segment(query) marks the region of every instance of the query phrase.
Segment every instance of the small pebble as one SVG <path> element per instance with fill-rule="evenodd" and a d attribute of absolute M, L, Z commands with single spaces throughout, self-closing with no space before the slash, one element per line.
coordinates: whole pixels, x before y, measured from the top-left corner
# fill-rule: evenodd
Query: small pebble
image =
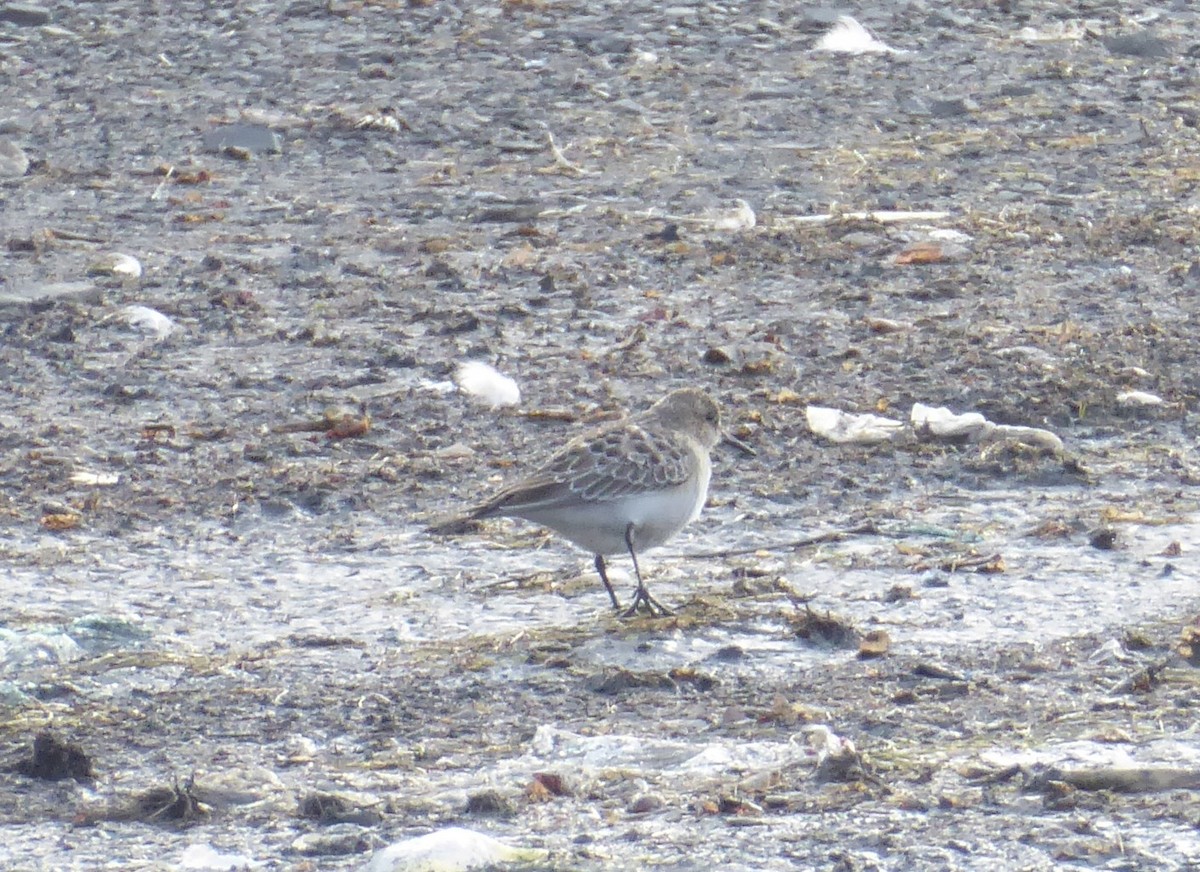
<path fill-rule="evenodd" d="M 1131 57 L 1146 58 L 1161 58 L 1170 57 L 1172 53 L 1169 44 L 1165 40 L 1146 31 L 1142 32 L 1112 36 L 1101 41 L 1112 54 Z"/>
<path fill-rule="evenodd" d="M 293 841 L 291 847 L 296 853 L 307 856 L 340 856 L 363 853 L 372 847 L 371 830 L 365 827 L 349 824 L 337 824 L 318 831 L 302 835 Z"/>
<path fill-rule="evenodd" d="M 643 814 L 660 809 L 665 803 L 661 796 L 654 794 L 643 794 L 634 799 L 629 808 L 630 814 Z"/>
<path fill-rule="evenodd" d="M 264 125 L 250 124 L 232 124 L 215 127 L 205 132 L 202 138 L 204 148 L 209 152 L 243 155 L 247 158 L 253 154 L 282 152 L 282 138 Z"/>
<path fill-rule="evenodd" d="M 27 154 L 21 147 L 11 140 L 7 139 L 0 139 L 0 179 L 7 179 L 23 177 L 27 172 L 30 164 Z"/>

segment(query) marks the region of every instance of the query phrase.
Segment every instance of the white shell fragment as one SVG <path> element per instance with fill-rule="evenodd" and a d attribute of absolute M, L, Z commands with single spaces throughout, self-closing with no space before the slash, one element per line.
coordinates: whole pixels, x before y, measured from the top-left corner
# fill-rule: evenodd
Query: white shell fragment
<path fill-rule="evenodd" d="M 492 866 L 496 864 L 524 861 L 530 862 L 545 859 L 546 851 L 514 848 L 489 836 L 463 828 L 452 827 L 433 832 L 423 836 L 395 843 L 376 852 L 367 863 L 360 867 L 359 872 L 459 872 Z"/>
<path fill-rule="evenodd" d="M 733 209 L 712 213 L 712 226 L 715 230 L 731 232 L 739 232 L 752 229 L 756 226 L 757 219 L 754 210 L 745 199 L 736 199 L 736 205 Z"/>
<path fill-rule="evenodd" d="M 824 762 L 829 758 L 842 758 L 858 754 L 852 740 L 840 736 L 833 732 L 828 726 L 821 724 L 804 727 L 802 733 L 806 739 L 808 746 L 815 752 L 819 764 Z"/>
<path fill-rule="evenodd" d="M 973 237 L 967 233 L 954 229 L 946 228 L 929 230 L 927 238 L 934 241 L 954 243 L 965 245 L 973 241 Z"/>
<path fill-rule="evenodd" d="M 122 253 L 110 253 L 102 256 L 90 264 L 87 271 L 89 275 L 112 275 L 124 278 L 136 279 L 141 277 L 143 270 L 141 263 L 138 259 L 130 255 Z"/>
<path fill-rule="evenodd" d="M 995 426 L 981 414 L 976 412 L 957 414 L 945 407 L 932 407 L 916 402 L 911 409 L 911 423 L 918 432 L 942 438 L 965 438 L 971 440 L 978 439 Z"/>
<path fill-rule="evenodd" d="M 78 470 L 71 473 L 69 479 L 72 483 L 90 486 L 109 486 L 117 484 L 120 479 L 119 474 L 115 473 L 101 472 L 97 472 L 86 470 Z"/>
<path fill-rule="evenodd" d="M 1127 407 L 1146 406 L 1154 406 L 1161 405 L 1165 402 L 1160 396 L 1146 392 L 1137 390 L 1121 392 L 1116 397 L 1116 401 L 1118 405 Z"/>
<path fill-rule="evenodd" d="M 458 386 L 454 380 L 446 380 L 436 381 L 425 379 L 418 380 L 419 387 L 434 394 L 442 396 L 451 394 L 458 390 Z"/>
<path fill-rule="evenodd" d="M 1015 33 L 1012 38 L 1016 40 L 1028 43 L 1062 42 L 1069 41 L 1081 41 L 1087 37 L 1087 25 L 1081 20 L 1068 21 L 1051 23 L 1041 27 L 1026 26 Z"/>
<path fill-rule="evenodd" d="M 391 115 L 368 113 L 359 118 L 353 126 L 357 129 L 371 129 L 380 130 L 391 133 L 399 133 L 402 129 L 402 125 L 399 119 Z"/>
<path fill-rule="evenodd" d="M 652 50 L 638 49 L 633 54 L 633 61 L 632 65 L 634 69 L 652 69 L 658 66 L 660 58 L 658 54 Z"/>
<path fill-rule="evenodd" d="M 120 316 L 132 327 L 153 337 L 155 341 L 161 341 L 165 339 L 178 329 L 178 325 L 166 315 L 150 307 L 139 305 L 130 305 L 123 308 L 120 312 Z"/>
<path fill-rule="evenodd" d="M 176 868 L 180 870 L 203 870 L 203 872 L 243 872 L 264 867 L 264 863 L 241 855 L 221 853 L 206 844 L 192 844 L 184 851 Z"/>
<path fill-rule="evenodd" d="M 1107 641 L 1088 656 L 1088 661 L 1092 663 L 1124 663 L 1135 662 L 1137 658 L 1126 649 L 1121 639 L 1113 638 Z"/>
<path fill-rule="evenodd" d="M 757 215 L 748 201 L 739 198 L 732 201 L 733 205 L 728 207 L 705 209 L 702 214 L 678 215 L 669 214 L 655 217 L 661 217 L 704 229 L 725 232 L 741 232 L 753 229 L 757 224 Z"/>
<path fill-rule="evenodd" d="M 492 408 L 519 405 L 521 398 L 520 388 L 513 379 L 504 375 L 488 364 L 478 361 L 466 361 L 459 365 L 455 374 L 455 381 L 461 392 Z"/>
<path fill-rule="evenodd" d="M 903 429 L 905 423 L 871 414 L 854 414 L 831 408 L 810 405 L 806 409 L 806 417 L 809 428 L 815 434 L 836 443 L 872 444 L 890 440 Z"/>
<path fill-rule="evenodd" d="M 25 175 L 29 168 L 30 162 L 26 153 L 17 143 L 5 138 L 0 140 L 0 179 L 8 179 L 21 177 Z"/>
<path fill-rule="evenodd" d="M 813 51 L 850 54 L 860 54 L 879 53 L 902 54 L 908 52 L 893 48 L 878 40 L 860 23 L 852 17 L 843 15 L 838 18 L 836 24 L 819 39 L 814 47 Z"/>

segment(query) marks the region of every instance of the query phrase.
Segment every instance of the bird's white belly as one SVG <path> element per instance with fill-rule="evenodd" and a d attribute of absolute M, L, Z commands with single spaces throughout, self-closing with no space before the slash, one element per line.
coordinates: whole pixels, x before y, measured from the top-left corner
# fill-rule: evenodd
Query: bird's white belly
<path fill-rule="evenodd" d="M 699 515 L 706 499 L 710 470 L 705 465 L 695 479 L 675 488 L 632 495 L 610 501 L 581 503 L 554 511 L 523 514 L 526 519 L 550 528 L 589 552 L 608 556 L 627 552 L 625 533 L 630 523 L 634 525 L 633 541 L 637 554 L 661 545 Z"/>

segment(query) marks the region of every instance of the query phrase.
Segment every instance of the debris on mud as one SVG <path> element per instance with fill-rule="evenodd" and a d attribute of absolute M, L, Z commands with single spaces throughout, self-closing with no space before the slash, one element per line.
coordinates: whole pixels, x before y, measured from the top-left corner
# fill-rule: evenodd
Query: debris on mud
<path fill-rule="evenodd" d="M 823 614 L 816 612 L 806 605 L 804 611 L 796 614 L 789 619 L 792 630 L 797 637 L 817 646 L 836 649 L 840 648 L 847 649 L 859 646 L 863 636 L 847 619 L 827 611 Z"/>
<path fill-rule="evenodd" d="M 35 737 L 30 756 L 18 762 L 17 771 L 29 777 L 49 781 L 57 781 L 70 778 L 80 782 L 89 783 L 95 780 L 92 758 L 78 744 L 62 740 L 52 733 L 42 732 Z"/>
<path fill-rule="evenodd" d="M 484 790 L 470 795 L 467 800 L 466 813 L 473 815 L 508 817 L 516 814 L 516 806 L 512 801 L 495 790 Z"/>
<path fill-rule="evenodd" d="M 210 819 L 214 808 L 197 797 L 192 779 L 184 782 L 150 788 L 129 796 L 115 798 L 110 801 L 89 806 L 77 816 L 77 823 L 92 825 L 101 822 L 129 822 L 167 824 L 174 826 L 189 827 Z"/>
<path fill-rule="evenodd" d="M 891 646 L 891 640 L 889 634 L 883 630 L 872 630 L 862 635 L 859 641 L 858 655 L 860 659 L 873 659 L 886 655 Z"/>
<path fill-rule="evenodd" d="M 335 793 L 319 792 L 312 792 L 299 799 L 298 814 L 302 817 L 324 825 L 351 823 L 363 826 L 373 826 L 383 820 L 383 815 L 378 807 L 378 801 L 366 801 Z"/>

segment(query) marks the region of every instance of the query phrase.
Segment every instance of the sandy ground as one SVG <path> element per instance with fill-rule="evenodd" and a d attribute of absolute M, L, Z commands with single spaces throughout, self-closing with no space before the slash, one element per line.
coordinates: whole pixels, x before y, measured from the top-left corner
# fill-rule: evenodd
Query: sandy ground
<path fill-rule="evenodd" d="M 1108 3 L 912 3 L 815 10 L 789 3 L 136 3 L 117 1 L 0 10 L 1 230 L 8 250 L 0 275 L 0 553 L 5 595 L 0 604 L 0 866 L 14 869 L 177 868 L 195 845 L 279 869 L 357 869 L 378 846 L 456 824 L 543 852 L 550 869 L 1187 869 L 1199 864 L 1195 663 L 1178 652 L 1197 622 L 1197 262 L 1196 9 Z M 459 537 L 429 536 L 425 524 L 474 500 L 588 424 L 649 403 L 681 383 L 708 388 L 755 457 L 718 450 L 711 501 L 700 522 L 642 562 L 656 597 L 680 608 L 676 619 L 616 619 L 586 557 L 524 525 L 493 521 Z M 906 419 L 915 401 L 1058 434 L 1064 450 L 901 437 L 881 445 L 836 445 L 811 434 L 808 404 Z M 520 383 L 521 406 L 493 411 L 454 391 L 450 375 L 462 359 L 487 360 Z M 839 12 L 852 12 L 901 53 L 848 57 L 810 51 Z M 946 216 L 887 224 L 847 212 L 926 209 Z M 76 744 L 78 754 L 30 759 L 37 734 Z M 754 228 L 723 222 L 740 199 L 755 211 Z M 614 560 L 614 580 L 628 597 L 629 569 Z"/>

